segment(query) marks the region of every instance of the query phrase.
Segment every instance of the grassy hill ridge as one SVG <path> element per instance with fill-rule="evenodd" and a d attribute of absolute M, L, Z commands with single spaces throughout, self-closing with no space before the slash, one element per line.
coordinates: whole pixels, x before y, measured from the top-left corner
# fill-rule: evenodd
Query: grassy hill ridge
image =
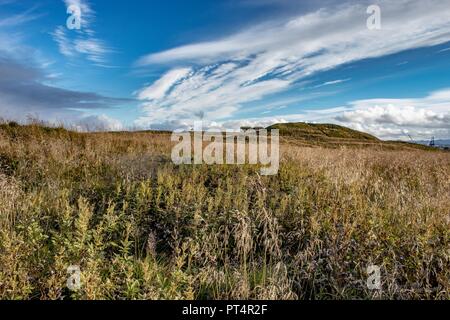
<path fill-rule="evenodd" d="M 275 124 L 266 129 L 279 129 L 282 142 L 299 146 L 310 147 L 339 148 L 344 146 L 349 147 L 361 148 L 374 147 L 390 150 L 421 150 L 436 151 L 435 149 L 422 145 L 399 141 L 384 141 L 370 134 L 334 124 L 315 124 L 298 122 L 300 123 L 293 123 Z"/>
<path fill-rule="evenodd" d="M 282 143 L 303 147 L 341 148 L 341 147 L 360 148 L 374 147 L 386 150 L 418 150 L 439 151 L 424 145 L 398 141 L 383 141 L 369 134 L 333 124 L 284 123 L 286 124 L 276 124 L 266 129 L 279 129 Z M 20 125 L 11 121 L 11 123 L 0 123 L 0 136 L 3 135 L 12 139 L 24 138 L 25 139 L 49 139 L 47 138 L 75 141 L 82 141 L 89 137 L 104 135 L 112 135 L 120 139 L 126 148 L 127 141 L 132 144 L 136 141 L 144 137 L 155 137 L 161 140 L 161 144 L 166 144 L 164 141 L 167 140 L 167 144 L 164 149 L 168 147 L 171 133 L 167 131 L 156 131 L 108 132 L 82 133 L 73 131 L 59 127 L 50 127 L 40 124 Z"/>
<path fill-rule="evenodd" d="M 288 123 L 284 124 L 276 124 L 268 128 L 271 129 L 276 129 L 280 130 L 280 135 L 306 139 L 327 139 L 331 138 L 342 139 L 354 139 L 368 141 L 374 141 L 379 142 L 380 140 L 372 135 L 345 127 L 333 124 L 322 124 L 300 123 Z"/>

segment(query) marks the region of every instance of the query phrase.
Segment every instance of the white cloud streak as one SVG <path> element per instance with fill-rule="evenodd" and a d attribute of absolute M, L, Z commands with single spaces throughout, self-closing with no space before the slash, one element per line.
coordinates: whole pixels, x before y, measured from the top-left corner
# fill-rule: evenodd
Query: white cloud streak
<path fill-rule="evenodd" d="M 185 77 L 192 70 L 184 68 L 186 69 L 175 69 L 168 72 L 162 77 L 158 80 L 152 85 L 143 89 L 143 90 L 138 93 L 138 98 L 142 100 L 151 100 L 163 98 L 166 94 L 169 89 L 178 81 Z"/>
<path fill-rule="evenodd" d="M 346 79 L 342 79 L 336 80 L 325 82 L 321 84 L 314 86 L 314 88 L 319 88 L 332 85 L 339 84 L 347 82 L 351 80 L 350 78 Z"/>
<path fill-rule="evenodd" d="M 34 20 L 39 18 L 41 15 L 33 13 L 34 12 L 34 8 L 32 8 L 22 13 L 14 15 L 4 18 L 0 17 L 0 28 L 4 28 L 15 27 Z"/>

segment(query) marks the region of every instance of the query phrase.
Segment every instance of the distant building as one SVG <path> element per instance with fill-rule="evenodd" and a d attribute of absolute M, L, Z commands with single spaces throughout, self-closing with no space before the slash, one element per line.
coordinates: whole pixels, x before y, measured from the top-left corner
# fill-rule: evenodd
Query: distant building
<path fill-rule="evenodd" d="M 254 130 L 257 134 L 258 133 L 262 130 L 263 130 L 267 129 L 263 127 L 256 127 L 244 126 L 240 128 L 241 132 L 246 132 L 250 130 Z"/>

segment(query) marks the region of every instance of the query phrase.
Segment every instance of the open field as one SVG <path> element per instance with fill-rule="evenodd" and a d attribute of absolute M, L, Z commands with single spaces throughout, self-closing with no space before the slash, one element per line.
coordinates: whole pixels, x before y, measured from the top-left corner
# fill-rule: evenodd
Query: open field
<path fill-rule="evenodd" d="M 308 144 L 298 136 L 282 138 L 280 171 L 277 176 L 261 177 L 255 166 L 174 166 L 170 160 L 170 136 L 166 133 L 106 133 L 84 134 L 35 126 L 0 125 L 0 299 L 346 299 L 450 299 L 450 153 L 423 150 L 407 145 L 360 139 L 354 143 L 333 144 L 331 149 L 324 142 Z M 368 265 L 379 265 L 382 272 L 382 291 L 372 291 L 366 287 Z M 66 289 L 67 268 L 72 265 L 80 265 L 82 287 L 76 292 Z"/>

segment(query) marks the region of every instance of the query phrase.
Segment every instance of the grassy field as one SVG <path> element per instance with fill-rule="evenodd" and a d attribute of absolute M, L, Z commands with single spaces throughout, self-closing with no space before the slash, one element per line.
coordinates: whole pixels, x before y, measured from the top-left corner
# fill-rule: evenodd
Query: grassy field
<path fill-rule="evenodd" d="M 390 299 L 450 299 L 450 153 L 426 151 L 404 144 L 384 143 L 371 137 L 331 136 L 323 140 L 284 134 L 280 170 L 277 176 L 261 177 L 256 166 L 174 166 L 170 160 L 170 134 L 152 132 L 83 134 L 31 125 L 26 127 L 5 124 L 0 126 L 0 299 Z M 368 265 L 379 265 L 382 272 L 382 290 L 372 291 L 366 287 Z M 67 268 L 72 265 L 80 265 L 82 287 L 77 292 L 66 289 Z"/>

